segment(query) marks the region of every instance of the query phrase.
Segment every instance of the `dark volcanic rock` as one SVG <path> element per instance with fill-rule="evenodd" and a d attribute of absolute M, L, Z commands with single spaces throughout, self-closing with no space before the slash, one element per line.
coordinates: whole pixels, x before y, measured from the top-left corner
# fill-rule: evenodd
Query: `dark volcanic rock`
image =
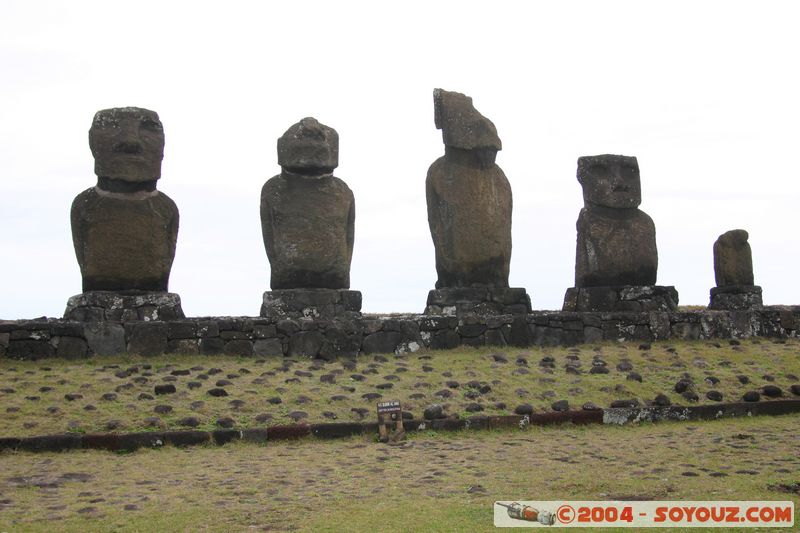
<path fill-rule="evenodd" d="M 568 400 L 560 400 L 551 404 L 551 409 L 554 411 L 568 411 L 570 406 Z"/>
<path fill-rule="evenodd" d="M 173 407 L 169 405 L 156 405 L 154 408 L 154 412 L 158 414 L 167 414 L 172 412 L 173 411 Z"/>
<path fill-rule="evenodd" d="M 282 169 L 282 173 L 267 181 L 261 192 L 261 217 L 263 238 L 271 268 L 271 289 L 309 289 L 313 288 L 346 289 L 350 286 L 350 268 L 354 238 L 355 205 L 353 193 L 342 180 L 333 176 L 332 172 L 338 165 L 338 135 L 334 129 L 319 123 L 316 119 L 309 117 L 290 127 L 278 141 L 278 162 Z"/>
<path fill-rule="evenodd" d="M 750 382 L 750 380 L 748 376 L 744 375 L 737 375 L 737 380 L 743 385 L 749 384 Z"/>
<path fill-rule="evenodd" d="M 732 286 L 736 285 L 753 286 L 754 281 L 751 249 L 748 240 L 749 235 L 746 230 L 739 229 L 729 231 L 721 235 L 714 244 L 713 248 L 715 280 L 718 287 Z"/>
<path fill-rule="evenodd" d="M 208 394 L 213 397 L 223 397 L 228 396 L 228 394 L 226 390 L 221 388 L 213 388 L 209 390 L 208 389 Z"/>
<path fill-rule="evenodd" d="M 792 393 L 793 394 L 797 396 L 800 396 L 800 384 L 794 384 L 790 386 L 790 390 Z"/>
<path fill-rule="evenodd" d="M 154 391 L 156 395 L 161 395 L 172 394 L 176 393 L 176 389 L 175 385 L 171 384 L 166 384 L 162 385 L 155 385 Z"/>
<path fill-rule="evenodd" d="M 502 147 L 494 125 L 473 107 L 471 98 L 459 93 L 434 89 L 434 114 L 436 128 L 441 130 L 446 153 L 430 166 L 426 181 L 426 194 L 429 224 L 434 246 L 438 278 L 435 288 L 472 287 L 507 287 L 511 252 L 511 231 L 512 197 L 510 185 L 502 170 L 495 163 L 496 152 Z"/>
<path fill-rule="evenodd" d="M 639 373 L 635 372 L 631 372 L 627 375 L 626 379 L 629 381 L 636 381 L 641 383 L 643 381 L 642 377 Z"/>
<path fill-rule="evenodd" d="M 693 403 L 699 401 L 699 397 L 697 393 L 691 390 L 686 390 L 680 394 L 686 400 Z"/>
<path fill-rule="evenodd" d="M 640 406 L 638 400 L 634 399 L 621 399 L 619 400 L 615 400 L 611 402 L 610 407 L 615 408 L 631 408 Z"/>
<path fill-rule="evenodd" d="M 669 398 L 665 395 L 661 393 L 657 394 L 653 401 L 653 404 L 657 406 L 663 407 L 667 407 L 671 405 L 671 402 Z"/>
<path fill-rule="evenodd" d="M 98 178 L 97 185 L 78 195 L 72 204 L 71 219 L 73 242 L 83 280 L 83 291 L 167 291 L 169 276 L 174 256 L 178 230 L 178 209 L 171 199 L 156 189 L 156 182 L 160 177 L 164 143 L 163 128 L 156 112 L 138 108 L 116 108 L 99 111 L 95 116 L 89 134 L 89 144 L 95 160 L 95 172 Z"/>
<path fill-rule="evenodd" d="M 721 392 L 714 390 L 706 392 L 706 398 L 712 401 L 716 401 L 718 402 L 723 400 L 723 396 Z"/>
<path fill-rule="evenodd" d="M 235 423 L 235 422 L 232 418 L 226 417 L 221 417 L 223 418 L 219 418 L 216 422 L 216 425 L 224 429 L 229 429 L 234 427 Z M 258 418 L 257 416 L 256 419 Z"/>
<path fill-rule="evenodd" d="M 743 396 L 743 401 L 748 402 L 758 402 L 760 399 L 761 395 L 756 391 L 747 391 Z"/>
<path fill-rule="evenodd" d="M 533 414 L 534 409 L 532 405 L 525 403 L 519 405 L 514 409 L 514 413 L 518 415 L 529 415 Z"/>
<path fill-rule="evenodd" d="M 433 420 L 438 419 L 445 418 L 444 410 L 442 404 L 432 404 L 424 409 L 423 416 L 425 420 Z"/>
<path fill-rule="evenodd" d="M 641 202 L 641 186 L 637 158 L 615 155 L 582 156 L 578 161 L 577 179 L 583 187 L 584 207 L 580 213 L 577 224 L 577 242 L 575 287 L 621 286 L 625 285 L 646 286 L 655 284 L 658 260 L 655 236 L 655 227 L 652 219 L 638 208 Z"/>
<path fill-rule="evenodd" d="M 688 390 L 692 385 L 692 381 L 685 379 L 681 379 L 675 384 L 674 389 L 675 392 L 681 394 Z"/>
<path fill-rule="evenodd" d="M 783 393 L 782 389 L 774 385 L 765 385 L 762 389 L 762 394 L 770 398 L 774 398 L 781 397 Z"/>

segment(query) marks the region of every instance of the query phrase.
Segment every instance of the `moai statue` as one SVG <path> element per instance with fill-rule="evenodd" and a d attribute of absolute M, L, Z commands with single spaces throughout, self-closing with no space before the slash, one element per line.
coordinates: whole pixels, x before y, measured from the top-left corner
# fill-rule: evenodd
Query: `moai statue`
<path fill-rule="evenodd" d="M 678 295 L 673 287 L 655 286 L 658 262 L 654 224 L 651 218 L 637 207 L 641 204 L 641 187 L 637 158 L 617 155 L 582 156 L 578 161 L 577 178 L 583 189 L 584 207 L 578 216 L 575 280 L 575 287 L 567 289 L 563 311 L 644 311 L 677 309 Z"/>
<path fill-rule="evenodd" d="M 125 107 L 97 111 L 89 131 L 89 144 L 95 160 L 96 185 L 81 193 L 74 199 L 71 210 L 71 223 L 74 248 L 82 276 L 83 294 L 71 297 L 64 317 L 79 320 L 162 320 L 183 317 L 179 295 L 167 292 L 170 273 L 175 253 L 179 221 L 178 209 L 170 198 L 155 187 L 160 177 L 164 146 L 164 131 L 157 113 L 142 108 Z"/>
<path fill-rule="evenodd" d="M 713 249 L 716 287 L 711 289 L 709 309 L 720 310 L 739 310 L 762 309 L 762 288 L 754 285 L 751 247 L 748 242 L 749 235 L 744 229 L 735 229 L 721 235 L 714 244 Z"/>
<path fill-rule="evenodd" d="M 509 182 L 502 170 L 494 161 L 502 145 L 493 123 L 478 112 L 473 106 L 471 98 L 459 93 L 434 89 L 434 119 L 436 128 L 441 130 L 446 153 L 432 164 L 427 174 L 426 189 L 428 219 L 434 246 L 438 279 L 434 290 L 429 293 L 426 314 L 501 313 L 525 313 L 530 311 L 530 299 L 523 288 L 509 289 L 508 282 L 511 251 L 512 194 Z"/>
<path fill-rule="evenodd" d="M 277 142 L 278 160 L 282 172 L 266 182 L 261 192 L 261 216 L 263 239 L 271 269 L 270 291 L 265 292 L 261 316 L 335 316 L 361 311 L 361 292 L 350 290 L 350 269 L 354 240 L 355 204 L 353 193 L 345 182 L 332 175 L 338 164 L 338 133 L 308 116 L 289 128 Z"/>

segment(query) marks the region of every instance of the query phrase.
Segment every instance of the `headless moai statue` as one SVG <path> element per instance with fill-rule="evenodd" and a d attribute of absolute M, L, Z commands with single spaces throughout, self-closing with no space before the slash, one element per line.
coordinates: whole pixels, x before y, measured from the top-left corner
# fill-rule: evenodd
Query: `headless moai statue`
<path fill-rule="evenodd" d="M 299 311 L 291 302 L 296 300 L 301 290 L 312 289 L 317 292 L 306 291 L 298 304 L 303 308 L 314 309 L 311 314 L 338 314 L 339 310 L 360 311 L 360 292 L 347 290 L 350 286 L 350 269 L 354 240 L 355 204 L 354 195 L 346 183 L 332 174 L 338 163 L 338 134 L 334 129 L 319 123 L 316 119 L 308 117 L 289 128 L 278 141 L 278 161 L 282 169 L 281 173 L 266 182 L 261 192 L 261 216 L 263 239 L 271 269 L 271 291 L 265 293 L 262 314 L 272 314 L 264 307 L 275 308 L 275 313 Z"/>
<path fill-rule="evenodd" d="M 156 112 L 134 107 L 104 109 L 96 113 L 89 134 L 89 143 L 95 162 L 97 185 L 78 195 L 72 203 L 71 218 L 73 242 L 82 277 L 84 295 L 71 299 L 66 313 L 68 317 L 91 319 L 142 319 L 141 313 L 132 313 L 129 308 L 143 308 L 147 318 L 174 318 L 183 316 L 178 296 L 167 293 L 170 273 L 175 254 L 179 220 L 178 208 L 169 197 L 155 188 L 160 177 L 164 145 L 163 127 Z M 136 296 L 138 300 L 120 303 L 122 295 Z M 125 316 L 116 316 L 125 308 L 130 310 Z M 113 307 L 113 317 L 106 312 Z M 88 308 L 97 308 L 89 313 Z"/>
<path fill-rule="evenodd" d="M 736 229 L 727 232 L 721 235 L 713 245 L 715 279 L 717 287 L 711 290 L 711 296 L 709 308 L 720 310 L 724 309 L 733 310 L 758 309 L 762 307 L 762 291 L 760 287 L 754 285 L 754 281 L 751 249 L 748 240 L 749 236 L 746 230 Z"/>
<path fill-rule="evenodd" d="M 617 155 L 582 156 L 578 161 L 577 178 L 583 189 L 584 207 L 578 216 L 575 279 L 575 288 L 568 289 L 563 310 L 579 311 L 622 310 L 643 310 L 674 309 L 677 305 L 677 294 L 672 287 L 662 288 L 655 286 L 658 262 L 654 224 L 651 218 L 637 207 L 641 204 L 641 185 L 637 158 Z"/>
<path fill-rule="evenodd" d="M 496 154 L 503 147 L 493 123 L 478 112 L 473 106 L 471 98 L 459 93 L 434 89 L 435 126 L 441 130 L 446 153 L 431 165 L 426 178 L 426 194 L 429 226 L 434 244 L 438 279 L 435 286 L 440 291 L 431 291 L 428 302 L 428 312 L 439 312 L 435 307 L 458 307 L 450 296 L 463 301 L 497 300 L 496 290 L 502 300 L 510 300 L 500 305 L 521 305 L 520 312 L 531 309 L 525 289 L 508 289 L 508 282 L 511 251 L 512 194 L 509 182 L 502 170 L 495 162 Z"/>

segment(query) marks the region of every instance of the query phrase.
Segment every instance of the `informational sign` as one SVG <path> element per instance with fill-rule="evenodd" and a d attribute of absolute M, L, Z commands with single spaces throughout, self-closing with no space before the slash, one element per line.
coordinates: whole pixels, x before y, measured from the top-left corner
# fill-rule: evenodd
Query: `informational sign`
<path fill-rule="evenodd" d="M 383 442 L 402 440 L 404 432 L 402 421 L 402 408 L 399 401 L 393 400 L 394 401 L 378 402 L 377 407 L 379 438 Z M 393 430 L 390 436 L 390 429 L 394 429 Z"/>

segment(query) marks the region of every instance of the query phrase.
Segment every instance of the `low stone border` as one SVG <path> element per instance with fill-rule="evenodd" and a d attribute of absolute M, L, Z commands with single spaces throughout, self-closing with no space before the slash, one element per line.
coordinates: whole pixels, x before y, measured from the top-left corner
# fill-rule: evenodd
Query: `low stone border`
<path fill-rule="evenodd" d="M 647 342 L 655 340 L 766 337 L 779 338 L 800 337 L 800 306 L 775 306 L 753 311 L 638 312 L 592 313 L 537 311 L 529 314 L 484 316 L 471 315 L 463 317 L 424 315 L 342 317 L 331 319 L 313 318 L 207 317 L 166 321 L 92 322 L 44 318 L 32 320 L 0 321 L 0 357 L 24 360 L 35 360 L 49 357 L 80 358 L 96 355 L 124 354 L 154 356 L 166 353 L 248 356 L 300 356 L 330 359 L 355 356 L 359 354 L 415 352 L 422 349 L 451 349 L 460 346 L 498 346 L 572 345 L 602 341 L 628 341 Z"/>
<path fill-rule="evenodd" d="M 148 432 L 92 434 L 63 434 L 15 438 L 0 438 L 0 451 L 57 452 L 78 449 L 95 449 L 119 452 L 136 450 L 140 448 L 158 448 L 168 444 L 181 447 L 211 443 L 222 445 L 238 440 L 255 443 L 298 439 L 313 436 L 327 439 L 366 434 L 377 434 L 377 423 L 322 423 L 307 425 L 285 425 L 239 430 L 233 429 Z M 800 400 L 777 400 L 757 403 L 724 403 L 716 405 L 601 409 L 593 410 L 556 412 L 528 415 L 488 416 L 480 415 L 463 419 L 409 420 L 403 422 L 405 432 L 431 430 L 442 431 L 509 429 L 524 429 L 529 426 L 541 426 L 571 422 L 575 424 L 625 424 L 643 422 L 657 422 L 665 420 L 697 421 L 746 416 L 791 414 L 800 412 Z"/>

